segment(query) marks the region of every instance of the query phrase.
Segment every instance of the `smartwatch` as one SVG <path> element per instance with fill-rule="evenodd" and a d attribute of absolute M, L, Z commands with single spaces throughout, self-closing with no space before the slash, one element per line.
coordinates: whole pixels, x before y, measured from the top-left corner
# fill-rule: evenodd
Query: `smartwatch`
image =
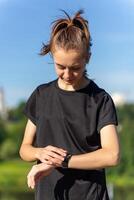
<path fill-rule="evenodd" d="M 62 167 L 64 168 L 68 168 L 68 164 L 70 159 L 72 156 L 72 154 L 68 153 L 67 154 L 64 159 L 62 163 Z"/>

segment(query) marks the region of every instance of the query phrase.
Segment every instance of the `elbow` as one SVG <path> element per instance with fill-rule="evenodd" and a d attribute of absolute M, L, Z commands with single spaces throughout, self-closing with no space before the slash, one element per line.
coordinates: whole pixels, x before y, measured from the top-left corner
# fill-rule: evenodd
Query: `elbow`
<path fill-rule="evenodd" d="M 21 159 L 24 160 L 22 147 L 20 147 L 19 154 Z"/>
<path fill-rule="evenodd" d="M 112 155 L 110 156 L 111 158 L 111 166 L 114 166 L 112 167 L 117 166 L 118 166 L 120 162 L 120 153 L 118 152 L 112 152 Z"/>
<path fill-rule="evenodd" d="M 34 157 L 33 151 L 30 150 L 32 149 L 28 148 L 31 146 L 28 144 L 22 144 L 20 148 L 19 153 L 21 159 L 28 162 L 35 161 L 36 161 L 36 157 Z M 31 151 L 31 155 L 29 152 Z"/>
<path fill-rule="evenodd" d="M 20 158 L 25 161 L 28 161 L 26 158 L 23 148 L 23 146 L 21 146 L 19 152 Z"/>

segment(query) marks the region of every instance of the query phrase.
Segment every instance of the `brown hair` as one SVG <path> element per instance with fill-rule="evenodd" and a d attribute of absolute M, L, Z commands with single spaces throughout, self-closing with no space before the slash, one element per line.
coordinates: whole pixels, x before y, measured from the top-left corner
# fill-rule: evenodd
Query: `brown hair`
<path fill-rule="evenodd" d="M 47 45 L 43 44 L 43 46 L 41 50 L 40 55 L 45 55 L 48 53 L 52 53 L 54 50 L 55 44 L 57 47 L 64 48 L 65 50 L 74 49 L 79 50 L 82 48 L 86 49 L 85 53 L 89 53 L 90 55 L 91 38 L 88 27 L 88 21 L 84 19 L 81 15 L 82 13 L 83 15 L 83 10 L 79 10 L 72 18 L 63 10 L 61 10 L 65 13 L 66 17 L 67 18 L 60 18 L 53 22 L 53 25 L 50 40 L 48 44 Z"/>

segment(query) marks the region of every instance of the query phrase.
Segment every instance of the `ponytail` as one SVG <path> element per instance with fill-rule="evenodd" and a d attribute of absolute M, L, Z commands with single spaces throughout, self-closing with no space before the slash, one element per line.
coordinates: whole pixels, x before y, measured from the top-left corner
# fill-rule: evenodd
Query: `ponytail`
<path fill-rule="evenodd" d="M 83 46 L 86 51 L 86 53 L 90 53 L 91 42 L 91 38 L 90 33 L 88 27 L 88 21 L 84 19 L 81 15 L 82 13 L 83 15 L 83 10 L 79 10 L 72 18 L 63 10 L 62 10 L 66 16 L 66 18 L 61 18 L 54 21 L 53 23 L 50 40 L 48 44 L 43 44 L 43 46 L 41 50 L 40 55 L 46 55 L 47 53 L 51 53 L 55 50 L 55 46 L 62 48 L 66 49 L 65 50 L 73 49 L 80 50 Z"/>

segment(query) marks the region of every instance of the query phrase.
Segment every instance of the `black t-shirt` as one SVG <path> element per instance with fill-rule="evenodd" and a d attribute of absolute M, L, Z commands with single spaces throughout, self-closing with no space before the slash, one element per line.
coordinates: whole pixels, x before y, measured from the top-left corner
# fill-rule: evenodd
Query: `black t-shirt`
<path fill-rule="evenodd" d="M 34 145 L 38 147 L 44 147 L 48 145 L 56 146 L 65 149 L 72 154 L 81 154 L 94 151 L 101 148 L 100 133 L 101 128 L 107 125 L 112 124 L 117 125 L 117 120 L 115 107 L 111 98 L 110 95 L 100 88 L 92 81 L 84 88 L 74 91 L 68 91 L 60 89 L 56 80 L 52 81 L 52 82 L 38 86 L 34 91 L 27 102 L 25 109 L 25 113 L 30 120 L 35 124 L 37 128 Z M 36 187 L 36 200 L 93 200 L 108 200 L 105 177 L 105 173 L 104 169 L 97 170 L 81 170 L 57 168 L 49 175 L 40 180 Z"/>

